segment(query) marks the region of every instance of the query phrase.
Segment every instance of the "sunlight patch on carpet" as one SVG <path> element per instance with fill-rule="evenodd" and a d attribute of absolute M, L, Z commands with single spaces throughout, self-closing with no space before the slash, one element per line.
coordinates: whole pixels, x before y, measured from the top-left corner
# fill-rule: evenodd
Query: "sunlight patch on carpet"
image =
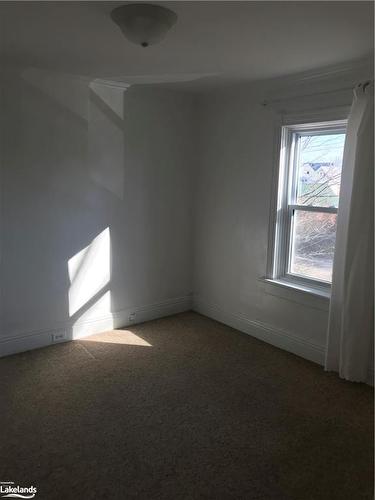
<path fill-rule="evenodd" d="M 145 346 L 152 347 L 152 345 L 140 337 L 128 330 L 118 330 L 114 330 L 108 331 L 96 334 L 86 337 L 82 340 L 86 341 L 108 343 L 128 345 Z"/>

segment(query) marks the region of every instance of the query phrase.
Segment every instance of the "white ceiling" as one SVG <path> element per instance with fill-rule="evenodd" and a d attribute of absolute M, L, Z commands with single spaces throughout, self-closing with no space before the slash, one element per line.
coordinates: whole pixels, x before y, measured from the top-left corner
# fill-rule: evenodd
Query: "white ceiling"
<path fill-rule="evenodd" d="M 111 9 L 125 2 L 99 2 L 1 2 L 0 7 L 3 34 L 2 57 L 9 63 L 22 64 L 100 78 L 144 82 L 193 80 L 200 76 L 213 76 L 213 82 L 231 82 L 269 78 L 346 62 L 368 56 L 373 48 L 373 3 L 344 1 L 284 2 L 253 1 L 233 2 L 154 2 L 168 7 L 177 13 L 178 21 L 161 44 L 144 48 L 129 43 L 109 17 Z"/>

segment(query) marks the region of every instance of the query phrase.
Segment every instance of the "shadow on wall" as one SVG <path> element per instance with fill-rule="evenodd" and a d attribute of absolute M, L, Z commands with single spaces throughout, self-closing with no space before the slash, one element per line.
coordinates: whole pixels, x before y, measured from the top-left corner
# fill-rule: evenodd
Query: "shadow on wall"
<path fill-rule="evenodd" d="M 137 321 L 188 309 L 191 289 L 190 206 L 191 100 L 178 94 L 158 90 L 133 88 L 126 92 L 124 88 L 36 69 L 28 69 L 7 75 L 4 111 L 7 123 L 5 134 L 4 205 L 6 209 L 4 221 L 3 270 L 3 285 L 7 292 L 4 297 L 1 342 L 18 342 L 21 347 L 45 345 L 53 332 L 70 339 L 128 324 L 129 314 L 137 309 Z M 35 343 L 22 339 L 38 337 Z"/>
<path fill-rule="evenodd" d="M 115 233 L 118 228 L 116 213 L 121 212 L 124 189 L 125 160 L 124 155 L 124 88 L 111 88 L 42 70 L 28 69 L 21 74 L 19 94 L 23 96 L 25 109 L 16 109 L 24 118 L 19 145 L 24 149 L 22 157 L 14 154 L 15 171 L 23 175 L 18 185 L 28 184 L 28 192 L 20 204 L 19 220 L 28 221 L 29 226 L 34 228 L 33 234 L 24 231 L 25 240 L 39 243 L 30 245 L 22 259 L 31 269 L 28 274 L 27 283 L 37 283 L 37 293 L 30 291 L 27 286 L 21 289 L 21 303 L 25 304 L 25 314 L 40 327 L 39 311 L 43 308 L 46 327 L 53 324 L 64 330 L 68 339 L 78 338 L 96 331 L 113 328 L 111 285 L 112 253 L 121 249 L 111 247 L 111 225 Z M 17 229 L 17 216 L 13 226 L 22 233 L 22 225 Z M 10 239 L 9 256 L 12 256 L 12 237 Z M 15 181 L 9 176 L 9 184 Z"/>

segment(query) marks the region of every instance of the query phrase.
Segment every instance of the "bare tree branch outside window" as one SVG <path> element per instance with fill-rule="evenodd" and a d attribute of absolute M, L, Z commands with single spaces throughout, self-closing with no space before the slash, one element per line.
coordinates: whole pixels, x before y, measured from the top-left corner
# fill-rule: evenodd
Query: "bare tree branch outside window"
<path fill-rule="evenodd" d="M 301 136 L 300 151 L 298 160 L 297 183 L 297 204 L 318 207 L 338 207 L 344 138 L 344 134 L 333 134 L 329 135 L 317 135 Z M 327 281 L 331 281 L 332 264 L 335 245 L 336 229 L 336 214 L 313 212 L 296 210 L 293 229 L 292 247 L 291 272 Z"/>

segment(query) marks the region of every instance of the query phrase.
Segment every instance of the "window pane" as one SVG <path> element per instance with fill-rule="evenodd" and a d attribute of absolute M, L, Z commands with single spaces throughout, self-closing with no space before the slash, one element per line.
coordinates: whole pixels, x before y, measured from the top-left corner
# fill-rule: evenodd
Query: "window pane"
<path fill-rule="evenodd" d="M 332 207 L 338 207 L 339 193 L 340 189 L 343 152 L 345 137 L 344 133 L 335 134 L 313 135 L 302 135 L 299 140 L 299 154 L 297 160 L 297 204 L 313 206 Z"/>
<path fill-rule="evenodd" d="M 293 221 L 291 247 L 290 272 L 296 274 L 310 278 L 331 282 L 332 276 L 332 267 L 335 243 L 336 231 L 336 214 L 313 212 L 309 212 L 301 210 L 295 210 Z"/>

